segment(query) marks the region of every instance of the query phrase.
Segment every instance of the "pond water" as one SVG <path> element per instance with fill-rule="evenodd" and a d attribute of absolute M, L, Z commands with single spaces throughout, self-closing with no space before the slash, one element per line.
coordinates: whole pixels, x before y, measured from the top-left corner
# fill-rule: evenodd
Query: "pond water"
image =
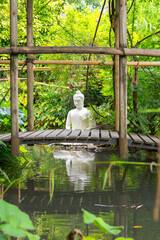
<path fill-rule="evenodd" d="M 83 209 L 103 218 L 106 223 L 116 226 L 124 226 L 124 228 L 119 236 L 127 237 L 131 237 L 136 240 L 142 239 L 149 240 L 160 240 L 160 223 L 158 219 L 160 202 L 158 189 L 160 190 L 159 184 L 157 181 L 157 168 L 147 165 L 134 165 L 122 164 L 112 165 L 110 169 L 110 184 L 107 180 L 106 187 L 102 191 L 105 173 L 109 166 L 107 162 L 114 158 L 118 153 L 112 150 L 98 152 L 94 152 L 83 150 L 55 150 L 39 145 L 33 146 L 24 146 L 28 149 L 28 153 L 33 156 L 36 161 L 28 173 L 28 178 L 21 186 L 21 192 L 16 189 L 11 189 L 5 194 L 4 199 L 19 206 L 24 211 L 29 214 L 36 228 L 36 233 L 43 239 L 50 239 L 61 240 L 66 238 L 70 231 L 76 228 L 80 230 L 85 236 L 89 235 L 98 239 L 115 239 L 115 236 L 108 234 L 104 235 L 98 228 L 93 225 L 87 225 L 83 223 Z M 150 163 L 157 160 L 157 155 L 154 153 L 148 153 L 144 151 L 139 151 L 133 154 L 129 154 L 129 162 L 135 162 L 144 161 Z M 50 196 L 53 183 L 51 183 L 51 173 L 54 180 L 54 191 L 52 201 L 49 203 Z"/>

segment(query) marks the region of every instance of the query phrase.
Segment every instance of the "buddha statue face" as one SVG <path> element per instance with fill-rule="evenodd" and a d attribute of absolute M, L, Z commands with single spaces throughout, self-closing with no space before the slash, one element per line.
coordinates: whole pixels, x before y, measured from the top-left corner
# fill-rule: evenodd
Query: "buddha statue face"
<path fill-rule="evenodd" d="M 83 105 L 83 102 L 81 98 L 79 97 L 74 97 L 74 104 L 77 109 L 82 109 Z"/>
<path fill-rule="evenodd" d="M 74 104 L 77 109 L 82 109 L 84 104 L 84 95 L 79 91 L 78 90 L 74 96 L 73 95 Z"/>

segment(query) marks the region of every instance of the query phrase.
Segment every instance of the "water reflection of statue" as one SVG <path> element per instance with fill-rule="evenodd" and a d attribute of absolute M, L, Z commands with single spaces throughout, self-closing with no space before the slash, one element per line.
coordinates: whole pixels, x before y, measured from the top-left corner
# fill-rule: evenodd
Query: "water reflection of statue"
<path fill-rule="evenodd" d="M 87 185 L 89 183 L 92 175 L 95 170 L 96 165 L 91 163 L 95 158 L 95 153 L 91 152 L 83 151 L 73 151 L 59 150 L 55 150 L 54 153 L 54 158 L 57 159 L 62 159 L 66 160 L 66 165 L 67 175 L 69 176 L 70 180 L 70 181 L 74 183 L 74 191 L 83 191 L 86 184 Z"/>
<path fill-rule="evenodd" d="M 74 96 L 73 95 L 74 104 L 76 108 L 70 111 L 69 112 L 67 118 L 66 125 L 66 129 L 68 129 L 72 128 L 73 130 L 76 129 L 80 129 L 82 130 L 87 129 L 94 128 L 96 124 L 95 125 L 95 120 L 93 119 L 93 115 L 91 111 L 84 107 L 84 95 L 79 91 L 78 90 Z"/>

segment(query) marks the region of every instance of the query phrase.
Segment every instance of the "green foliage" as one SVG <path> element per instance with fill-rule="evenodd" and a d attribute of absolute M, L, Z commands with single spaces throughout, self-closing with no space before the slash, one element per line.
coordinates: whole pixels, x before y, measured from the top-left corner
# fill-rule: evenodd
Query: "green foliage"
<path fill-rule="evenodd" d="M 11 157 L 11 147 L 4 144 L 0 146 L 0 180 L 1 184 L 5 184 L 6 187 L 3 193 L 4 195 L 12 185 L 17 185 L 18 182 L 24 180 L 27 176 L 26 170 L 30 167 L 33 160 L 33 158 L 26 153 L 28 151 L 22 146 L 20 146 L 20 156 L 18 157 Z M 28 230 L 33 230 L 35 229 L 28 215 L 25 213 L 21 211 L 17 207 L 2 200 L 0 200 L 0 231 L 4 233 L 4 235 L 0 235 L 0 239 L 11 239 L 7 237 L 9 236 L 18 237 L 23 237 L 23 238 L 27 237 L 31 240 L 37 240 L 40 238 L 36 235 L 31 234 L 33 233 L 28 232 Z"/>
<path fill-rule="evenodd" d="M 0 183 L 3 184 L 4 184 L 9 187 L 7 189 L 12 185 L 16 183 L 21 179 L 22 179 L 26 177 L 26 173 L 24 169 L 26 169 L 30 168 L 32 164 L 34 159 L 28 154 L 24 148 L 25 147 L 20 146 L 20 156 L 18 157 L 12 157 L 11 154 L 11 147 L 4 144 L 0 146 Z"/>
<path fill-rule="evenodd" d="M 9 129 L 11 130 L 11 111 L 10 107 L 0 107 L 0 118 L 5 126 Z M 22 129 L 24 125 L 26 119 L 26 115 L 23 113 L 21 109 L 17 110 L 19 111 L 18 116 L 19 128 Z"/>
<path fill-rule="evenodd" d="M 106 100 L 105 96 L 103 95 L 101 91 L 102 87 L 103 86 L 98 86 L 98 82 L 96 80 L 94 84 L 92 82 L 92 86 L 90 83 L 90 86 L 88 88 L 88 92 L 89 98 L 92 104 L 93 102 L 94 104 L 94 105 L 98 107 L 99 106 Z M 87 96 L 87 92 L 85 89 L 84 94 L 86 96 Z M 86 97 L 85 102 L 87 106 L 87 100 L 88 100 Z"/>
<path fill-rule="evenodd" d="M 115 111 L 113 111 L 112 106 L 109 101 L 108 103 L 104 103 L 102 104 L 98 107 L 97 108 L 98 112 L 102 115 L 101 116 L 97 116 L 97 121 L 100 122 L 108 124 L 112 126 L 114 126 L 115 120 Z"/>
<path fill-rule="evenodd" d="M 132 238 L 127 238 L 123 237 L 119 237 L 114 240 L 135 240 Z"/>
<path fill-rule="evenodd" d="M 90 236 L 86 236 L 88 237 L 84 237 L 83 240 L 94 240 L 96 239 Z"/>
<path fill-rule="evenodd" d="M 118 237 L 119 238 L 115 238 L 115 240 L 135 240 L 132 238 Z M 97 240 L 95 238 L 88 236 L 86 237 L 84 237 L 83 240 Z"/>
<path fill-rule="evenodd" d="M 160 107 L 159 96 L 160 85 L 159 72 L 158 67 L 149 67 L 145 68 L 143 67 L 138 69 L 138 84 L 136 87 L 129 79 L 128 86 L 128 121 L 129 131 L 133 131 L 141 132 L 154 135 L 158 133 L 159 126 L 160 122 L 158 114 L 156 112 L 152 113 L 144 114 L 141 113 L 150 109 L 157 109 Z M 128 30 L 130 33 L 130 41 L 128 37 L 128 46 L 132 47 L 138 44 L 137 47 L 142 48 L 158 49 L 158 34 L 153 34 L 159 31 L 159 19 L 157 19 L 157 12 L 159 8 L 159 2 L 155 1 L 138 1 L 134 2 L 134 3 L 132 8 L 128 15 Z M 140 57 L 136 57 L 137 61 L 158 61 L 158 58 L 150 58 L 142 56 Z M 128 71 L 132 79 L 134 80 L 134 68 L 128 67 Z M 137 112 L 134 108 L 133 102 L 137 100 Z M 133 60 L 132 57 L 128 57 L 128 60 Z M 128 6 L 132 5 L 130 0 L 128 5 Z"/>
<path fill-rule="evenodd" d="M 80 10 L 84 9 L 88 6 L 93 7 L 91 8 L 96 8 L 101 6 L 101 1 L 99 0 L 84 0 L 86 1 L 78 0 L 67 0 L 68 3 L 73 4 L 75 5 L 76 9 L 80 9 Z"/>
<path fill-rule="evenodd" d="M 24 109 L 28 108 L 27 107 L 27 86 L 26 81 L 20 81 L 19 79 L 18 84 L 19 97 L 18 98 L 19 104 L 23 110 L 24 113 L 25 113 Z"/>
<path fill-rule="evenodd" d="M 87 211 L 83 209 L 82 208 L 83 213 L 84 223 L 86 224 L 90 224 L 92 223 L 97 227 L 103 232 L 108 232 L 114 235 L 120 234 L 121 230 L 118 229 L 120 228 L 125 228 L 121 226 L 120 227 L 114 226 L 112 226 L 104 222 L 104 221 L 101 217 L 97 217 L 93 214 L 92 214 Z"/>
<path fill-rule="evenodd" d="M 6 145 L 1 139 L 0 142 L 0 147 L 5 147 Z"/>
<path fill-rule="evenodd" d="M 139 77 L 137 90 L 132 83 L 129 83 L 128 90 L 128 121 L 129 131 L 134 131 L 146 133 L 154 135 L 154 134 L 158 133 L 160 124 L 159 111 L 160 104 L 159 99 L 160 81 L 158 69 L 155 67 L 154 69 L 150 67 L 151 68 L 145 69 L 143 68 L 138 71 L 138 77 Z M 137 112 L 136 114 L 133 107 L 133 103 L 134 97 L 131 93 L 132 92 L 137 91 L 138 102 L 137 103 Z"/>
<path fill-rule="evenodd" d="M 0 230 L 6 235 L 1 235 L 4 237 L 7 235 L 10 236 L 19 238 L 19 237 L 23 238 L 27 237 L 31 240 L 38 240 L 39 238 L 39 236 L 33 234 L 28 232 L 28 230 L 35 230 L 34 226 L 33 226 L 32 222 L 27 214 L 21 211 L 18 207 L 6 202 L 7 201 L 1 200 L 0 201 Z"/>
<path fill-rule="evenodd" d="M 62 96 L 60 91 L 53 91 L 55 90 L 51 87 L 49 88 L 43 87 L 39 87 L 36 89 L 40 89 L 42 90 L 38 92 L 38 96 L 36 96 L 37 100 L 36 101 L 35 111 L 36 113 L 35 120 L 35 124 L 36 128 L 52 128 L 57 127 L 61 128 L 65 126 L 64 125 L 67 113 L 68 107 L 68 100 L 65 95 L 64 93 Z"/>
<path fill-rule="evenodd" d="M 11 124 L 10 105 L 10 85 L 9 87 L 10 82 L 8 81 L 4 82 L 3 81 L 0 85 L 1 96 L 0 100 L 2 102 L 0 108 L 0 119 L 5 126 L 10 130 L 11 130 Z M 27 109 L 26 111 L 27 103 L 27 87 L 25 82 L 21 82 L 19 79 L 18 83 L 19 91 L 18 103 L 19 101 L 19 118 L 18 116 L 19 123 L 19 127 L 21 130 L 25 128 L 26 123 Z M 0 123 L 0 129 L 4 130 L 5 128 Z M 3 101 L 2 100 L 5 95 L 5 99 Z M 8 77 L 8 73 L 6 73 L 7 78 Z M 9 93 L 6 95 L 7 91 Z M 5 79 L 5 76 L 4 77 Z"/>

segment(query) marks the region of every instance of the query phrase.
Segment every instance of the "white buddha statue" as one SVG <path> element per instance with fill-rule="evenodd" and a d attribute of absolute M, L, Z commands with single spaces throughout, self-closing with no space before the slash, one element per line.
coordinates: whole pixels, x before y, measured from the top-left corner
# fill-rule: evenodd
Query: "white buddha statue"
<path fill-rule="evenodd" d="M 73 95 L 74 104 L 76 108 L 70 111 L 69 112 L 67 118 L 66 125 L 66 129 L 68 129 L 72 128 L 73 130 L 76 129 L 81 129 L 81 130 L 93 128 L 96 126 L 95 120 L 93 119 L 93 115 L 91 111 L 84 107 L 84 95 L 79 91 L 78 90 L 74 96 Z"/>

